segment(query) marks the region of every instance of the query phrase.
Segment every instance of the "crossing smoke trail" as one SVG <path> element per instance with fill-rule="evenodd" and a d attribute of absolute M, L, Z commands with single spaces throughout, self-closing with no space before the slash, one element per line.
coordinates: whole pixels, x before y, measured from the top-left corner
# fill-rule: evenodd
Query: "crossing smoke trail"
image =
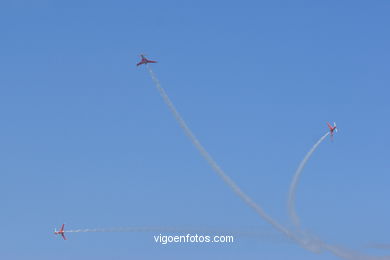
<path fill-rule="evenodd" d="M 176 109 L 158 80 L 151 68 L 146 64 L 147 69 L 158 90 L 164 101 L 169 108 L 182 129 L 183 129 L 185 133 L 190 139 L 193 144 L 213 169 L 232 190 L 248 205 L 255 210 L 258 215 L 280 232 L 286 235 L 288 238 L 302 246 L 306 249 L 317 253 L 324 249 L 325 249 L 337 256 L 349 260 L 390 260 L 390 256 L 370 256 L 334 245 L 328 244 L 318 239 L 314 239 L 308 234 L 306 234 L 301 231 L 297 234 L 287 229 L 272 218 L 258 205 L 235 184 L 232 179 L 228 176 L 214 160 L 196 138 Z M 322 137 L 325 139 L 326 136 Z M 322 143 L 322 138 L 320 140 Z"/>
<path fill-rule="evenodd" d="M 185 133 L 190 139 L 193 144 L 200 153 L 208 163 L 214 170 L 231 189 L 248 205 L 252 208 L 265 220 L 273 226 L 279 231 L 283 233 L 295 241 L 295 239 L 292 233 L 266 214 L 264 210 L 253 201 L 249 196 L 244 193 L 222 169 L 211 156 L 201 144 L 189 128 L 184 120 L 178 112 L 158 80 L 151 68 L 147 64 L 147 69 L 159 92 L 164 101 L 169 108 L 182 129 L 183 129 Z"/>
<path fill-rule="evenodd" d="M 298 228 L 300 227 L 300 222 L 295 210 L 295 199 L 296 189 L 300 179 L 300 177 L 305 166 L 312 155 L 318 147 L 325 139 L 329 134 L 329 132 L 328 132 L 320 138 L 313 146 L 305 156 L 304 158 L 299 165 L 293 177 L 290 187 L 288 198 L 288 210 L 290 218 L 294 225 Z"/>
<path fill-rule="evenodd" d="M 196 148 L 212 168 L 233 191 L 262 218 L 267 222 L 272 225 L 275 229 L 284 234 L 290 239 L 296 242 L 307 249 L 313 252 L 317 252 L 321 251 L 321 246 L 322 242 L 317 239 L 315 240 L 310 237 L 309 234 L 304 234 L 302 233 L 298 236 L 280 224 L 266 213 L 260 206 L 251 199 L 248 195 L 244 193 L 234 181 L 227 175 L 202 145 L 196 137 L 192 132 L 171 101 L 154 73 L 150 67 L 146 65 L 149 73 L 156 86 L 156 87 L 164 101 L 171 111 L 180 126 Z"/>

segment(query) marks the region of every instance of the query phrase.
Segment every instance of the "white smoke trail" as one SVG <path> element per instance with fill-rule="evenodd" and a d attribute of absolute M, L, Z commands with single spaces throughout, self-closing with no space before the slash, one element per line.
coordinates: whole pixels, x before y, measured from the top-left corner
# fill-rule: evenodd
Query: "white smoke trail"
<path fill-rule="evenodd" d="M 230 231 L 223 229 L 218 229 L 196 228 L 185 228 L 165 227 L 121 227 L 117 228 L 104 228 L 86 229 L 66 230 L 65 232 L 72 233 L 76 233 L 99 232 L 168 232 L 175 233 L 190 232 L 221 233 L 225 234 L 228 233 L 244 233 L 248 231 L 246 231 L 230 230 Z M 254 232 L 250 233 L 249 231 L 248 234 L 254 234 Z"/>
<path fill-rule="evenodd" d="M 169 233 L 173 234 L 177 233 L 186 234 L 196 234 L 219 235 L 232 235 L 242 237 L 254 238 L 259 239 L 267 239 L 267 241 L 271 240 L 279 242 L 288 242 L 284 237 L 277 236 L 280 235 L 273 232 L 267 231 L 261 228 L 241 229 L 212 228 L 198 228 L 194 227 L 190 228 L 180 227 L 118 227 L 116 228 L 105 228 L 83 229 L 66 230 L 63 232 L 70 233 L 77 233 L 114 232 L 120 232 L 143 233 L 151 233 L 155 232 L 168 234 Z"/>
<path fill-rule="evenodd" d="M 258 215 L 280 232 L 286 235 L 291 240 L 296 242 L 304 248 L 313 252 L 319 252 L 324 248 L 335 255 L 348 260 L 390 260 L 390 256 L 368 256 L 357 252 L 333 245 L 328 244 L 318 239 L 314 239 L 309 235 L 301 231 L 297 234 L 289 230 L 280 224 L 266 213 L 263 209 L 252 200 L 249 196 L 245 194 L 221 168 L 214 160 L 196 138 L 176 109 L 158 80 L 151 68 L 146 64 L 149 73 L 164 101 L 167 105 L 183 130 L 190 139 L 193 144 L 214 170 L 231 189 L 248 205 L 255 210 Z M 316 146 L 318 146 L 329 133 L 328 133 L 322 137 Z M 314 148 L 313 153 L 316 147 Z"/>
<path fill-rule="evenodd" d="M 329 132 L 327 132 L 315 143 L 300 163 L 293 177 L 289 192 L 288 201 L 288 210 L 290 218 L 293 223 L 299 232 L 303 232 L 300 226 L 300 222 L 295 210 L 295 199 L 296 189 L 300 179 L 302 173 L 305 166 L 312 155 L 329 134 Z M 376 256 L 366 255 L 356 251 L 345 248 L 340 246 L 328 244 L 323 242 L 319 240 L 316 241 L 311 238 L 307 239 L 307 243 L 313 243 L 317 246 L 321 246 L 322 248 L 327 250 L 337 256 L 344 259 L 351 260 L 389 260 L 390 256 Z"/>
<path fill-rule="evenodd" d="M 247 195 L 241 190 L 238 186 L 222 169 L 211 156 L 207 151 L 200 143 L 187 125 L 183 118 L 180 115 L 171 101 L 155 75 L 151 68 L 147 65 L 148 71 L 158 90 L 164 101 L 169 108 L 182 129 L 183 129 L 185 133 L 190 139 L 193 144 L 204 158 L 214 170 L 222 179 L 243 201 L 257 212 L 262 218 L 273 226 L 279 231 L 283 233 L 295 241 L 295 238 L 291 232 L 277 222 L 272 218 L 258 205 Z"/>
<path fill-rule="evenodd" d="M 312 155 L 318 147 L 329 134 L 329 132 L 328 132 L 320 138 L 313 146 L 305 156 L 304 158 L 299 165 L 293 177 L 290 187 L 288 198 L 288 210 L 290 218 L 294 225 L 298 228 L 300 228 L 300 222 L 295 209 L 295 199 L 296 189 L 300 179 L 300 177 L 305 166 Z"/>
<path fill-rule="evenodd" d="M 97 232 L 157 232 L 155 231 L 162 232 L 174 232 L 177 230 L 175 229 L 166 228 L 150 227 L 121 227 L 117 228 L 104 228 L 86 229 L 66 230 L 63 232 L 72 233 L 78 233 Z"/>

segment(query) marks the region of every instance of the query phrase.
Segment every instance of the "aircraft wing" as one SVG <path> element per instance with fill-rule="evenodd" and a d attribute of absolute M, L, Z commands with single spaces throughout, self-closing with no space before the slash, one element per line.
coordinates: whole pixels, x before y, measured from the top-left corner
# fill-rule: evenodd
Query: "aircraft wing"
<path fill-rule="evenodd" d="M 65 233 L 61 233 L 62 236 L 64 240 L 67 240 L 64 234 Z"/>

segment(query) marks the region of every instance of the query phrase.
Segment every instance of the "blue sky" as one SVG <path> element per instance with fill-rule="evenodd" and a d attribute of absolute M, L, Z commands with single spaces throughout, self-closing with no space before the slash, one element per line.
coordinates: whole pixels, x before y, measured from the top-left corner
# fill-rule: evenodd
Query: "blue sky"
<path fill-rule="evenodd" d="M 277 232 L 269 239 L 238 238 L 234 245 L 158 245 L 153 240 L 153 233 L 95 233 L 71 234 L 65 243 L 52 234 L 53 229 L 64 222 L 70 229 L 104 227 L 161 226 L 243 228 L 253 227 L 272 233 L 271 228 L 227 188 L 192 146 L 163 103 L 145 69 L 135 65 L 141 52 L 159 61 L 153 68 L 175 105 L 199 139 L 230 176 L 272 216 L 289 227 L 286 205 L 287 193 L 293 173 L 306 152 L 327 130 L 325 121 L 336 121 L 340 130 L 334 142 L 324 142 L 306 167 L 297 193 L 297 210 L 305 228 L 329 242 L 357 248 L 371 242 L 390 242 L 388 224 L 390 209 L 387 202 L 390 164 L 388 159 L 390 95 L 388 74 L 390 37 L 389 3 L 385 1 L 240 1 L 215 2 L 203 1 L 68 1 L 64 4 L 57 1 L 15 1 L 0 4 L 1 59 L 0 96 L 0 139 L 1 171 L 0 194 L 2 228 L 0 258 L 13 260 L 26 259 L 184 259 L 220 258 L 228 259 L 338 259 L 327 253 L 316 255 L 282 239 Z"/>

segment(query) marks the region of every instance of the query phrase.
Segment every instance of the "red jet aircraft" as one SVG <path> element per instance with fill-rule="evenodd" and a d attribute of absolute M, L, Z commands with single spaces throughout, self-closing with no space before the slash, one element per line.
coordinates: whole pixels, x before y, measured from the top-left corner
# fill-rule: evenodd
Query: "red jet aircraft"
<path fill-rule="evenodd" d="M 64 224 L 62 224 L 62 226 L 60 230 L 58 232 L 55 228 L 55 230 L 54 234 L 59 235 L 61 235 L 65 241 L 66 239 L 66 238 L 64 234 L 65 230 L 64 232 Z"/>
<path fill-rule="evenodd" d="M 142 54 L 140 55 L 141 59 L 141 60 L 138 64 L 137 62 L 137 66 L 144 64 L 151 63 L 157 63 L 157 61 L 149 60 Z"/>
<path fill-rule="evenodd" d="M 327 122 L 327 124 L 330 130 L 330 135 L 332 140 L 333 139 L 334 131 L 338 132 L 337 131 L 337 127 L 335 121 L 333 126 L 329 123 Z"/>

